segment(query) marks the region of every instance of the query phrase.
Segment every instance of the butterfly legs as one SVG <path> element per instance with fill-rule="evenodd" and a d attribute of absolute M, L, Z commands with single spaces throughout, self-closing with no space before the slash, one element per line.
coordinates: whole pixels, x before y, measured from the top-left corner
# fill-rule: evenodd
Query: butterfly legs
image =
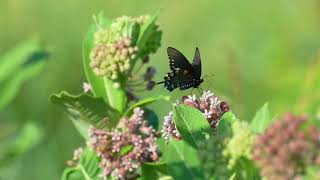
<path fill-rule="evenodd" d="M 194 89 L 197 89 L 200 95 L 204 94 L 203 93 L 203 90 L 201 86 L 200 86 L 196 88 L 193 88 L 192 87 L 191 94 L 193 94 Z"/>
<path fill-rule="evenodd" d="M 196 89 L 199 91 L 200 95 L 204 94 L 203 93 L 203 91 L 202 86 L 200 86 Z"/>

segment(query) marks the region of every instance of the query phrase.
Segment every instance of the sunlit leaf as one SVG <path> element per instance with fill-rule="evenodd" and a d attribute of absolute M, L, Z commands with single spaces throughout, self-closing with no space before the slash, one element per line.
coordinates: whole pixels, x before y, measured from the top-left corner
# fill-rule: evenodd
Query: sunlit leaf
<path fill-rule="evenodd" d="M 114 87 L 114 81 L 111 80 L 106 77 L 104 77 L 104 82 L 105 88 L 107 95 L 108 101 L 111 107 L 118 110 L 121 114 L 124 112 L 127 105 L 127 94 L 124 88 L 118 88 Z"/>
<path fill-rule="evenodd" d="M 107 96 L 105 90 L 103 79 L 95 75 L 90 66 L 90 55 L 91 51 L 94 46 L 94 35 L 97 30 L 98 30 L 99 26 L 103 28 L 106 28 L 110 26 L 111 22 L 101 14 L 95 18 L 98 24 L 93 23 L 89 28 L 89 29 L 84 39 L 82 47 L 83 61 L 84 69 L 87 79 L 91 86 L 93 91 L 94 95 L 98 97 L 102 97 L 106 100 L 107 100 Z"/>
<path fill-rule="evenodd" d="M 178 130 L 182 136 L 184 140 L 185 141 L 189 143 L 192 147 L 198 148 L 199 143 L 207 139 L 211 136 L 212 132 L 212 130 L 206 118 L 205 117 L 199 110 L 192 107 L 183 105 L 179 105 L 179 106 L 174 107 L 174 121 Z"/>
<path fill-rule="evenodd" d="M 258 133 L 263 133 L 264 131 L 269 125 L 272 121 L 271 115 L 269 110 L 268 103 L 265 103 L 262 108 L 259 109 L 252 120 L 250 125 L 253 132 Z"/>

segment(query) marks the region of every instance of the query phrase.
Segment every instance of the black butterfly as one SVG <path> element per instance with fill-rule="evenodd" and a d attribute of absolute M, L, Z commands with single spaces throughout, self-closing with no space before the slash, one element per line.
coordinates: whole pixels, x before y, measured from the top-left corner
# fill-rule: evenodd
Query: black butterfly
<path fill-rule="evenodd" d="M 157 83 L 159 84 L 164 83 L 164 85 L 170 92 L 179 87 L 182 91 L 191 87 L 196 88 L 203 82 L 203 79 L 201 79 L 201 62 L 200 53 L 198 48 L 196 48 L 195 53 L 193 60 L 193 64 L 190 64 L 189 62 L 183 54 L 176 49 L 171 47 L 167 47 L 167 53 L 169 57 L 169 63 L 171 71 L 171 72 L 167 73 L 165 77 L 164 76 L 164 81 Z"/>

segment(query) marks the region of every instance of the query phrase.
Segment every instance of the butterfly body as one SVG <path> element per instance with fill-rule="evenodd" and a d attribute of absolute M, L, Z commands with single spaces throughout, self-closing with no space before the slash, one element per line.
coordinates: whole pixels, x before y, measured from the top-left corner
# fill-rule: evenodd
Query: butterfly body
<path fill-rule="evenodd" d="M 193 61 L 193 64 L 190 64 L 183 54 L 176 49 L 171 47 L 168 47 L 167 51 L 169 58 L 169 63 L 171 71 L 171 72 L 167 73 L 165 77 L 164 76 L 164 81 L 157 84 L 165 83 L 164 84 L 164 85 L 169 91 L 173 91 L 175 89 L 179 87 L 180 90 L 185 90 L 191 88 L 191 87 L 196 88 L 203 82 L 203 79 L 201 79 L 201 61 L 199 49 L 197 47 L 196 49 Z"/>

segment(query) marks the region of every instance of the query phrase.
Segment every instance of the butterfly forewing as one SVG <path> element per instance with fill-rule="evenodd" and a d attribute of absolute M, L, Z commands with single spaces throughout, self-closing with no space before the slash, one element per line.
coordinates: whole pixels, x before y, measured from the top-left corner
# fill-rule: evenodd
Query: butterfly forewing
<path fill-rule="evenodd" d="M 195 78 L 196 79 L 200 79 L 201 75 L 201 60 L 199 48 L 197 47 L 195 51 L 193 62 L 193 67 Z"/>
<path fill-rule="evenodd" d="M 170 69 L 174 71 L 179 70 L 186 70 L 190 72 L 194 71 L 192 66 L 184 55 L 176 49 L 168 46 L 167 51 L 169 57 L 169 61 Z"/>

